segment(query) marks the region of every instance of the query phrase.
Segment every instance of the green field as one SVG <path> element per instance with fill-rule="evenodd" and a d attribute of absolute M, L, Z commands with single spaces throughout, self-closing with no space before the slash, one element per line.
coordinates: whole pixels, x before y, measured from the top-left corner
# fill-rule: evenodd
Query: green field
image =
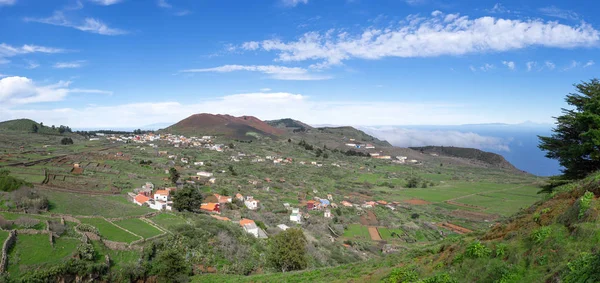
<path fill-rule="evenodd" d="M 143 237 L 144 238 L 148 238 L 159 235 L 162 233 L 161 231 L 147 223 L 137 218 L 132 218 L 113 222 L 116 224 L 134 233 Z"/>
<path fill-rule="evenodd" d="M 9 253 L 9 266 L 8 271 L 13 275 L 19 274 L 24 271 L 32 269 L 32 267 L 43 264 L 55 264 L 59 263 L 65 258 L 70 256 L 76 249 L 80 242 L 80 240 L 64 238 L 55 238 L 54 248 L 50 245 L 48 235 L 45 234 L 33 235 L 22 234 L 17 236 L 17 240 L 16 243 Z"/>
<path fill-rule="evenodd" d="M 186 220 L 181 217 L 168 213 L 161 213 L 151 218 L 150 219 L 150 220 L 161 227 L 171 231 L 176 227 L 180 225 L 184 225 L 187 223 Z"/>
<path fill-rule="evenodd" d="M 97 253 L 96 260 L 100 261 L 104 260 L 104 255 L 109 255 L 112 263 L 111 270 L 120 270 L 130 267 L 130 264 L 134 264 L 139 260 L 140 256 L 140 252 L 134 250 L 130 251 L 125 251 L 111 250 L 105 247 L 101 242 L 97 241 L 91 241 L 94 248 Z"/>
<path fill-rule="evenodd" d="M 347 238 L 358 239 L 367 240 L 371 240 L 370 235 L 367 227 L 359 224 L 349 224 L 344 232 L 343 236 Z"/>
<path fill-rule="evenodd" d="M 378 228 L 379 233 L 382 239 L 385 240 L 395 239 L 394 240 L 400 239 L 397 236 L 393 238 L 391 234 L 395 232 L 396 234 L 401 235 L 403 234 L 403 231 L 401 229 L 383 228 Z"/>
<path fill-rule="evenodd" d="M 87 216 L 103 216 L 108 218 L 112 218 L 128 216 L 139 216 L 154 211 L 146 207 L 141 207 L 127 201 L 126 197 L 122 195 L 108 196 L 95 196 L 80 194 L 51 191 L 43 191 L 42 193 L 47 197 L 50 203 L 50 213 L 56 213 Z"/>
<path fill-rule="evenodd" d="M 2 243 L 2 245 L 7 238 L 8 238 L 9 232 L 4 230 L 0 230 L 0 243 Z"/>
<path fill-rule="evenodd" d="M 129 243 L 139 239 L 138 237 L 126 231 L 125 231 L 111 223 L 101 218 L 80 218 L 81 222 L 84 223 L 89 224 L 95 227 L 99 230 L 101 236 L 110 241 L 123 242 Z"/>

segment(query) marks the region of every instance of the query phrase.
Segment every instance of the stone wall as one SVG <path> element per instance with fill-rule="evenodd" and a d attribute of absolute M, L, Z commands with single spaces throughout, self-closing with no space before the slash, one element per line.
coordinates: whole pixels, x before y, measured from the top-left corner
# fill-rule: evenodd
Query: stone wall
<path fill-rule="evenodd" d="M 2 252 L 0 262 L 0 273 L 2 273 L 6 272 L 8 261 L 7 255 L 9 250 L 14 244 L 16 240 L 16 232 L 15 230 L 11 230 L 8 237 L 5 241 L 2 248 Z"/>

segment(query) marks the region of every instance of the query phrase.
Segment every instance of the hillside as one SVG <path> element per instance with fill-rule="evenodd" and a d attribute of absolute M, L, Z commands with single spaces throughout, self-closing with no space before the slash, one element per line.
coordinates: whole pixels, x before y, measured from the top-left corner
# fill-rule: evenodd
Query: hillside
<path fill-rule="evenodd" d="M 252 139 L 256 138 L 256 134 L 274 138 L 284 133 L 284 130 L 275 128 L 255 117 L 251 116 L 244 116 L 236 117 L 229 115 L 216 115 L 203 113 L 193 115 L 174 124 L 160 131 L 162 132 L 192 136 L 205 135 L 218 136 L 228 138 L 244 140 Z"/>
<path fill-rule="evenodd" d="M 298 132 L 301 131 L 313 129 L 313 127 L 300 121 L 289 118 L 285 118 L 283 119 L 264 121 L 268 124 L 272 126 L 277 128 L 281 128 Z"/>
<path fill-rule="evenodd" d="M 401 253 L 363 262 L 309 271 L 248 276 L 232 276 L 212 275 L 196 277 L 195 282 L 304 282 L 308 280 L 312 282 L 447 282 L 600 282 L 600 209 L 600 174 L 596 173 L 584 180 L 557 188 L 554 192 L 541 201 L 505 220 L 495 224 L 486 232 L 448 238 L 438 243 L 411 249 Z"/>
<path fill-rule="evenodd" d="M 480 162 L 491 166 L 500 168 L 517 170 L 513 165 L 504 159 L 501 155 L 472 148 L 449 147 L 439 146 L 426 146 L 424 147 L 411 147 L 409 148 L 423 153 L 430 154 L 435 154 L 444 156 L 448 156 L 467 159 Z"/>
<path fill-rule="evenodd" d="M 0 122 L 0 129 L 3 130 L 17 131 L 24 132 L 31 132 L 33 126 L 40 127 L 40 124 L 32 120 L 28 119 L 16 119 L 14 120 L 10 120 L 2 122 Z"/>

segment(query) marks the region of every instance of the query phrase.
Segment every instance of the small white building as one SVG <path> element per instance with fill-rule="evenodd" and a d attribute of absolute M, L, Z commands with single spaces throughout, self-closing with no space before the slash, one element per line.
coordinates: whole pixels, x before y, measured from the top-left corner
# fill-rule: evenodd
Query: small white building
<path fill-rule="evenodd" d="M 298 208 L 294 208 L 293 210 L 292 208 L 292 214 L 290 216 L 290 221 L 293 222 L 300 224 L 301 222 L 302 216 Z"/>
<path fill-rule="evenodd" d="M 196 166 L 204 166 L 204 162 L 200 161 L 198 162 L 197 162 L 192 163 Z"/>
<path fill-rule="evenodd" d="M 246 197 L 246 199 L 244 203 L 247 208 L 251 210 L 255 210 L 257 209 L 259 204 L 259 200 L 254 199 L 252 196 L 248 196 L 250 197 Z"/>
<path fill-rule="evenodd" d="M 159 201 L 166 201 L 170 200 L 170 195 L 168 190 L 157 190 L 154 195 L 154 200 Z"/>
<path fill-rule="evenodd" d="M 332 217 L 331 212 L 329 209 L 326 209 L 324 213 L 324 217 L 326 218 L 330 218 Z"/>
<path fill-rule="evenodd" d="M 278 228 L 284 231 L 290 228 L 290 227 L 284 224 L 280 224 L 276 226 L 278 227 Z"/>
<path fill-rule="evenodd" d="M 206 177 L 212 177 L 213 175 L 213 173 L 202 171 L 198 172 L 197 171 L 197 176 Z"/>

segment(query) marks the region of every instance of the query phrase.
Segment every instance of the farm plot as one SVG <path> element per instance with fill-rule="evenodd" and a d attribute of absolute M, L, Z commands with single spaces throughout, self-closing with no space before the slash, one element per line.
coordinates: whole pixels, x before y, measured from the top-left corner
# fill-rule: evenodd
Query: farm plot
<path fill-rule="evenodd" d="M 17 236 L 16 245 L 9 251 L 9 263 L 8 270 L 11 276 L 17 275 L 22 272 L 30 270 L 40 265 L 51 264 L 56 264 L 61 262 L 73 253 L 81 242 L 75 239 L 61 238 L 56 239 L 53 247 L 50 245 L 48 235 L 44 234 L 32 235 L 23 234 Z"/>
<path fill-rule="evenodd" d="M 161 213 L 149 219 L 151 220 L 151 221 L 159 226 L 168 230 L 172 230 L 176 227 L 178 226 L 187 224 L 186 220 L 183 218 L 172 214 L 166 213 Z"/>
<path fill-rule="evenodd" d="M 456 200 L 456 202 L 471 205 L 481 206 L 486 208 L 483 212 L 507 216 L 512 215 L 520 209 L 531 205 L 541 198 L 518 196 L 502 193 L 484 193 Z"/>
<path fill-rule="evenodd" d="M 79 194 L 53 191 L 43 191 L 42 193 L 47 197 L 50 203 L 50 213 L 56 213 L 89 216 L 103 216 L 109 218 L 114 218 L 128 216 L 140 216 L 153 211 L 153 210 L 147 207 L 143 207 L 130 203 L 123 195 L 112 195 L 108 196 Z"/>
<path fill-rule="evenodd" d="M 162 231 L 149 224 L 138 218 L 132 218 L 113 222 L 116 224 L 144 238 L 148 238 L 162 234 Z"/>
<path fill-rule="evenodd" d="M 344 232 L 343 236 L 347 238 L 353 239 L 370 240 L 371 238 L 369 231 L 367 227 L 359 224 L 349 224 Z"/>
<path fill-rule="evenodd" d="M 89 224 L 97 228 L 101 236 L 108 240 L 118 242 L 122 242 L 129 243 L 140 239 L 139 237 L 132 234 L 101 218 L 80 218 L 81 222 L 84 223 Z"/>
<path fill-rule="evenodd" d="M 403 236 L 403 231 L 400 229 L 389 228 L 385 228 L 379 227 L 381 228 L 378 228 L 379 233 L 383 240 L 392 240 L 401 239 L 402 234 Z"/>

